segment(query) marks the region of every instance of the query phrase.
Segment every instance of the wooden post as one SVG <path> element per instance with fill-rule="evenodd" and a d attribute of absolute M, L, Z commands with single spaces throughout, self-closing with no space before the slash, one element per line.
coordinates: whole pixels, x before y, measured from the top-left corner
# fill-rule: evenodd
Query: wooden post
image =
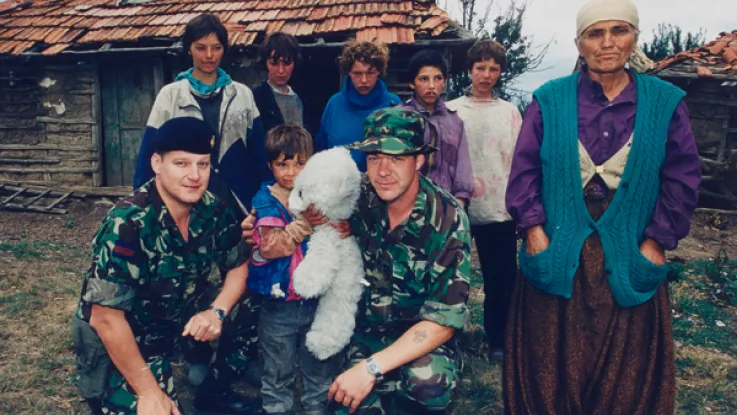
<path fill-rule="evenodd" d="M 156 96 L 163 87 L 164 83 L 163 64 L 162 59 L 158 58 L 155 62 L 153 68 L 153 82 L 154 84 L 155 94 Z"/>
<path fill-rule="evenodd" d="M 98 187 L 103 185 L 103 179 L 104 175 L 103 166 L 104 162 L 103 157 L 103 152 L 104 146 L 103 141 L 102 108 L 100 77 L 100 67 L 96 61 L 92 72 L 94 80 L 93 83 L 94 93 L 92 103 L 92 118 L 95 122 L 92 127 L 92 147 L 96 148 L 98 161 L 94 165 L 96 170 L 92 175 L 92 186 Z"/>

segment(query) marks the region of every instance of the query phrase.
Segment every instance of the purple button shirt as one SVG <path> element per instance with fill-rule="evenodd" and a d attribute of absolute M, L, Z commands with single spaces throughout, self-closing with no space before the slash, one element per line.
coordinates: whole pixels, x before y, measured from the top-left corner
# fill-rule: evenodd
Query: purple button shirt
<path fill-rule="evenodd" d="M 669 126 L 666 147 L 666 154 L 660 172 L 661 185 L 651 220 L 645 231 L 645 236 L 657 241 L 664 249 L 676 249 L 679 240 L 685 237 L 688 233 L 693 212 L 698 200 L 698 188 L 701 178 L 701 166 L 695 139 L 690 126 L 687 105 L 681 101 L 674 112 Z M 578 89 L 578 125 L 579 137 L 583 146 L 598 166 L 613 156 L 629 139 L 634 129 L 637 96 L 634 78 L 630 73 L 631 81 L 612 102 L 607 99 L 600 84 L 594 81 L 582 69 Z M 535 99 L 526 110 L 516 147 L 506 197 L 506 205 L 509 212 L 523 230 L 546 223 L 546 216 L 540 198 L 540 189 L 542 181 L 542 167 L 539 153 L 543 136 L 543 121 L 539 103 Z"/>
<path fill-rule="evenodd" d="M 435 131 L 437 135 L 435 146 L 439 149 L 433 154 L 433 166 L 425 175 L 438 185 L 447 190 L 457 198 L 470 199 L 473 193 L 473 178 L 467 138 L 462 121 L 455 111 L 449 110 L 442 99 L 438 99 L 435 109 L 432 113 L 428 112 L 422 104 L 413 97 L 403 104 L 402 108 L 418 111 L 426 119 L 425 143 L 431 143 L 431 128 Z"/>

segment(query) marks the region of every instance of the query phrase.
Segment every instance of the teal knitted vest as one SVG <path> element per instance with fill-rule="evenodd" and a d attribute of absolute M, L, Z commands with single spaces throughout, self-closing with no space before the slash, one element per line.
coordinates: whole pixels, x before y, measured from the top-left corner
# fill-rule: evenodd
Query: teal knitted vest
<path fill-rule="evenodd" d="M 521 270 L 530 283 L 540 290 L 567 298 L 571 297 L 574 275 L 579 267 L 580 252 L 584 242 L 595 230 L 599 235 L 603 246 L 606 274 L 614 297 L 618 304 L 624 307 L 636 306 L 649 300 L 666 277 L 667 267 L 654 264 L 645 258 L 639 251 L 645 228 L 649 224 L 660 187 L 659 172 L 665 156 L 667 134 L 672 114 L 686 93 L 671 84 L 654 77 L 636 74 L 637 108 L 632 146 L 619 187 L 609 207 L 597 222 L 588 213 L 582 189 L 578 145 L 578 110 L 577 93 L 579 73 L 551 81 L 534 92 L 542 113 L 544 132 L 540 153 L 542 164 L 541 200 L 548 220 L 543 227 L 551 242 L 549 248 L 536 255 L 527 254 L 523 243 L 519 256 Z"/>

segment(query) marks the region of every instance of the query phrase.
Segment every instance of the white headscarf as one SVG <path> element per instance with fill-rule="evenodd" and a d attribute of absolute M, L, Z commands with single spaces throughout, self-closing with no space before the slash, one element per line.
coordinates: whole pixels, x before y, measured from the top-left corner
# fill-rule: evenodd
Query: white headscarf
<path fill-rule="evenodd" d="M 579 36 L 590 26 L 598 22 L 610 20 L 616 20 L 628 22 L 634 27 L 639 30 L 639 16 L 637 8 L 631 0 L 591 0 L 582 7 L 579 12 L 576 19 L 577 27 L 577 36 Z"/>
<path fill-rule="evenodd" d="M 637 30 L 639 30 L 639 13 L 634 3 L 630 0 L 591 0 L 583 6 L 578 13 L 576 21 L 577 27 L 577 36 L 579 36 L 589 27 L 598 22 L 611 20 L 624 21 L 630 24 Z M 638 72 L 645 72 L 655 66 L 653 62 L 647 58 L 637 45 L 629 61 L 630 68 Z"/>

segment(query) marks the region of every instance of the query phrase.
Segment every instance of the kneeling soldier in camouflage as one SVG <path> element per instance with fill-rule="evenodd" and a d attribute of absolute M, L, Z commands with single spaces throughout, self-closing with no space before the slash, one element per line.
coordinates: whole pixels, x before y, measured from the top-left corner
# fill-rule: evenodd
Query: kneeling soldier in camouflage
<path fill-rule="evenodd" d="M 350 369 L 338 376 L 328 392 L 330 397 L 343 406 L 339 412 L 358 412 L 362 414 L 426 414 L 445 410 L 450 403 L 461 368 L 461 358 L 456 341 L 456 330 L 462 329 L 468 317 L 467 305 L 470 271 L 470 230 L 467 216 L 459 202 L 452 195 L 421 175 L 420 168 L 435 148 L 424 144 L 424 121 L 419 113 L 395 108 L 373 112 L 364 122 L 364 141 L 351 146 L 367 153 L 367 179 L 364 180 L 357 214 L 351 218 L 350 227 L 362 250 L 368 285 L 361 300 L 356 330 L 349 349 Z"/>
<path fill-rule="evenodd" d="M 242 240 L 235 216 L 226 206 L 206 190 L 210 174 L 210 152 L 215 140 L 215 132 L 203 122 L 194 118 L 185 117 L 168 120 L 158 131 L 151 163 L 155 177 L 109 211 L 92 243 L 93 261 L 82 287 L 80 304 L 73 322 L 73 333 L 77 347 L 81 389 L 96 413 L 128 415 L 182 414 L 174 389 L 170 361 L 177 339 L 190 336 L 197 341 L 213 341 L 220 336 L 224 319 L 243 293 L 246 285 L 248 249 Z M 211 304 L 192 305 L 200 302 L 213 261 L 227 272 L 221 292 Z M 260 403 L 240 396 L 237 413 L 251 413 Z M 191 309 L 199 306 L 197 315 Z"/>

